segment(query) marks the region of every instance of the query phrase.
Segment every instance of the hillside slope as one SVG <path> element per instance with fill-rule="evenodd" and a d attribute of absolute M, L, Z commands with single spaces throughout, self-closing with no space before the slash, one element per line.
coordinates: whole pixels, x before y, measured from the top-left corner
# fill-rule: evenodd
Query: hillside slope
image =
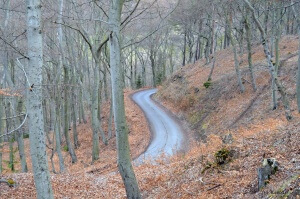
<path fill-rule="evenodd" d="M 234 70 L 233 55 L 230 48 L 217 53 L 216 67 L 212 79 L 212 86 L 207 89 L 202 85 L 207 79 L 211 64 L 205 66 L 205 61 L 201 60 L 195 64 L 185 66 L 164 83 L 159 89 L 156 99 L 169 109 L 182 120 L 189 124 L 192 132 L 186 132 L 194 137 L 191 141 L 189 152 L 179 154 L 165 161 L 160 161 L 156 164 L 147 164 L 133 166 L 144 198 L 249 198 L 279 198 L 285 195 L 290 198 L 296 198 L 299 193 L 300 181 L 300 134 L 300 116 L 296 110 L 295 95 L 297 55 L 298 44 L 296 37 L 285 37 L 280 44 L 281 54 L 281 63 L 280 76 L 287 90 L 289 99 L 292 107 L 294 119 L 290 122 L 286 122 L 281 102 L 277 110 L 271 110 L 270 105 L 271 98 L 269 82 L 270 77 L 261 46 L 255 47 L 253 56 L 255 73 L 259 91 L 253 92 L 251 88 L 247 66 L 246 55 L 243 56 L 242 71 L 246 92 L 242 94 L 239 91 Z M 88 164 L 86 168 L 80 161 L 72 167 L 69 162 L 67 174 L 51 174 L 55 198 L 126 198 L 124 187 L 116 168 L 114 139 L 111 146 L 106 147 L 102 145 L 101 159 L 93 165 Z M 145 148 L 150 139 L 148 127 L 145 123 L 145 117 L 141 118 L 142 112 L 130 103 L 127 96 L 126 112 L 130 129 L 130 141 L 134 158 Z M 19 185 L 15 188 L 8 188 L 5 184 L 0 185 L 0 198 L 35 198 L 35 192 L 32 175 L 33 174 L 6 174 L 0 177 L 13 178 Z M 276 158 L 280 165 L 279 170 L 270 180 L 268 186 L 260 192 L 257 191 L 257 168 L 261 166 L 263 158 Z M 82 145 L 78 151 L 81 160 L 89 163 L 91 129 L 87 126 L 81 125 L 79 134 Z M 230 160 L 219 166 L 215 164 L 215 153 L 223 149 L 230 151 Z M 66 153 L 66 162 L 69 161 Z"/>
<path fill-rule="evenodd" d="M 167 107 L 181 118 L 189 123 L 193 131 L 194 138 L 197 140 L 195 146 L 183 163 L 179 174 L 170 179 L 171 183 L 187 197 L 195 198 L 224 198 L 228 197 L 239 198 L 261 198 L 273 194 L 278 197 L 290 192 L 292 199 L 299 192 L 300 182 L 300 116 L 296 110 L 296 80 L 298 44 L 296 37 L 291 36 L 283 38 L 280 44 L 281 62 L 279 77 L 282 81 L 287 91 L 294 118 L 290 123 L 285 120 L 282 104 L 279 98 L 279 107 L 276 111 L 271 109 L 271 99 L 270 76 L 261 45 L 254 47 L 253 54 L 254 68 L 258 89 L 255 93 L 251 88 L 246 52 L 242 57 L 241 71 L 246 92 L 240 94 L 234 68 L 233 51 L 228 49 L 220 51 L 216 54 L 216 67 L 212 77 L 212 84 L 207 90 L 203 85 L 207 80 L 212 64 L 205 65 L 205 60 L 183 67 L 160 87 L 157 98 Z M 276 158 L 280 164 L 280 169 L 271 179 L 267 187 L 262 192 L 257 192 L 257 168 L 261 167 L 263 158 Z M 224 148 L 231 152 L 231 160 L 226 165 L 214 166 L 214 153 Z M 169 196 L 174 197 L 175 192 L 171 192 Z M 284 182 L 291 182 L 284 185 Z M 297 186 L 298 190 L 294 191 Z"/>

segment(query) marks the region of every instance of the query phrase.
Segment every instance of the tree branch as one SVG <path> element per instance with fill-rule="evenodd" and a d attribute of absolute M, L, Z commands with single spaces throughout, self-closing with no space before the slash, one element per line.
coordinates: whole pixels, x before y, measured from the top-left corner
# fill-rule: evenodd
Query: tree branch
<path fill-rule="evenodd" d="M 28 115 L 26 112 L 25 117 L 23 121 L 20 125 L 18 125 L 20 126 L 15 129 L 5 134 L 0 135 L 0 138 L 5 136 L 9 135 L 18 130 L 24 125 Z"/>
<path fill-rule="evenodd" d="M 29 57 L 27 56 L 14 46 L 10 43 L 5 40 L 5 39 L 0 36 L 0 38 L 3 42 L 9 46 L 18 53 L 24 57 L 29 60 Z"/>

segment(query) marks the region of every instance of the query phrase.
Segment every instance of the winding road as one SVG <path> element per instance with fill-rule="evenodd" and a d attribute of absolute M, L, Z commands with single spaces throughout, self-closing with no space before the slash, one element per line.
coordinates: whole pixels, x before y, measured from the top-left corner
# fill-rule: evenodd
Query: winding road
<path fill-rule="evenodd" d="M 136 160 L 135 158 L 135 163 L 141 163 L 145 160 L 154 160 L 163 154 L 168 156 L 172 155 L 179 150 L 183 148 L 184 139 L 184 135 L 180 127 L 176 121 L 167 113 L 154 102 L 150 97 L 157 92 L 157 89 L 146 90 L 140 91 L 136 93 L 132 96 L 133 101 L 142 109 L 148 121 L 152 135 L 151 141 L 148 147 L 144 153 L 140 155 Z"/>

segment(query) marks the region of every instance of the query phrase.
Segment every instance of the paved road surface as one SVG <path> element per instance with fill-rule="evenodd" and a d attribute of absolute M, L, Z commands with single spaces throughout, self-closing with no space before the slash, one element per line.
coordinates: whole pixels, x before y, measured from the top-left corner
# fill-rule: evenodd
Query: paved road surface
<path fill-rule="evenodd" d="M 151 90 L 146 90 L 135 93 L 132 97 L 133 101 L 138 104 L 143 111 L 149 123 L 151 132 L 152 134 L 152 138 L 151 142 L 145 152 L 138 157 L 134 162 L 140 164 L 143 160 L 148 159 L 154 160 L 158 157 L 163 154 L 168 155 L 173 155 L 177 151 L 183 148 L 184 138 L 182 131 L 177 122 L 162 109 L 154 103 L 150 96 L 156 93 L 157 89 L 149 89 Z"/>

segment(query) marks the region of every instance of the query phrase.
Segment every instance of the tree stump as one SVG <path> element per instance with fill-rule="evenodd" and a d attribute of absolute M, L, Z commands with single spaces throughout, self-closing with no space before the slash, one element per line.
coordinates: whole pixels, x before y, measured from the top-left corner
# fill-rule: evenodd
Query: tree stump
<path fill-rule="evenodd" d="M 267 158 L 269 159 L 264 159 L 263 163 L 263 167 L 259 168 L 258 169 L 258 190 L 260 190 L 268 184 L 269 180 L 271 175 L 275 174 L 275 173 L 278 169 L 279 164 L 278 163 L 275 159 L 271 159 Z"/>

